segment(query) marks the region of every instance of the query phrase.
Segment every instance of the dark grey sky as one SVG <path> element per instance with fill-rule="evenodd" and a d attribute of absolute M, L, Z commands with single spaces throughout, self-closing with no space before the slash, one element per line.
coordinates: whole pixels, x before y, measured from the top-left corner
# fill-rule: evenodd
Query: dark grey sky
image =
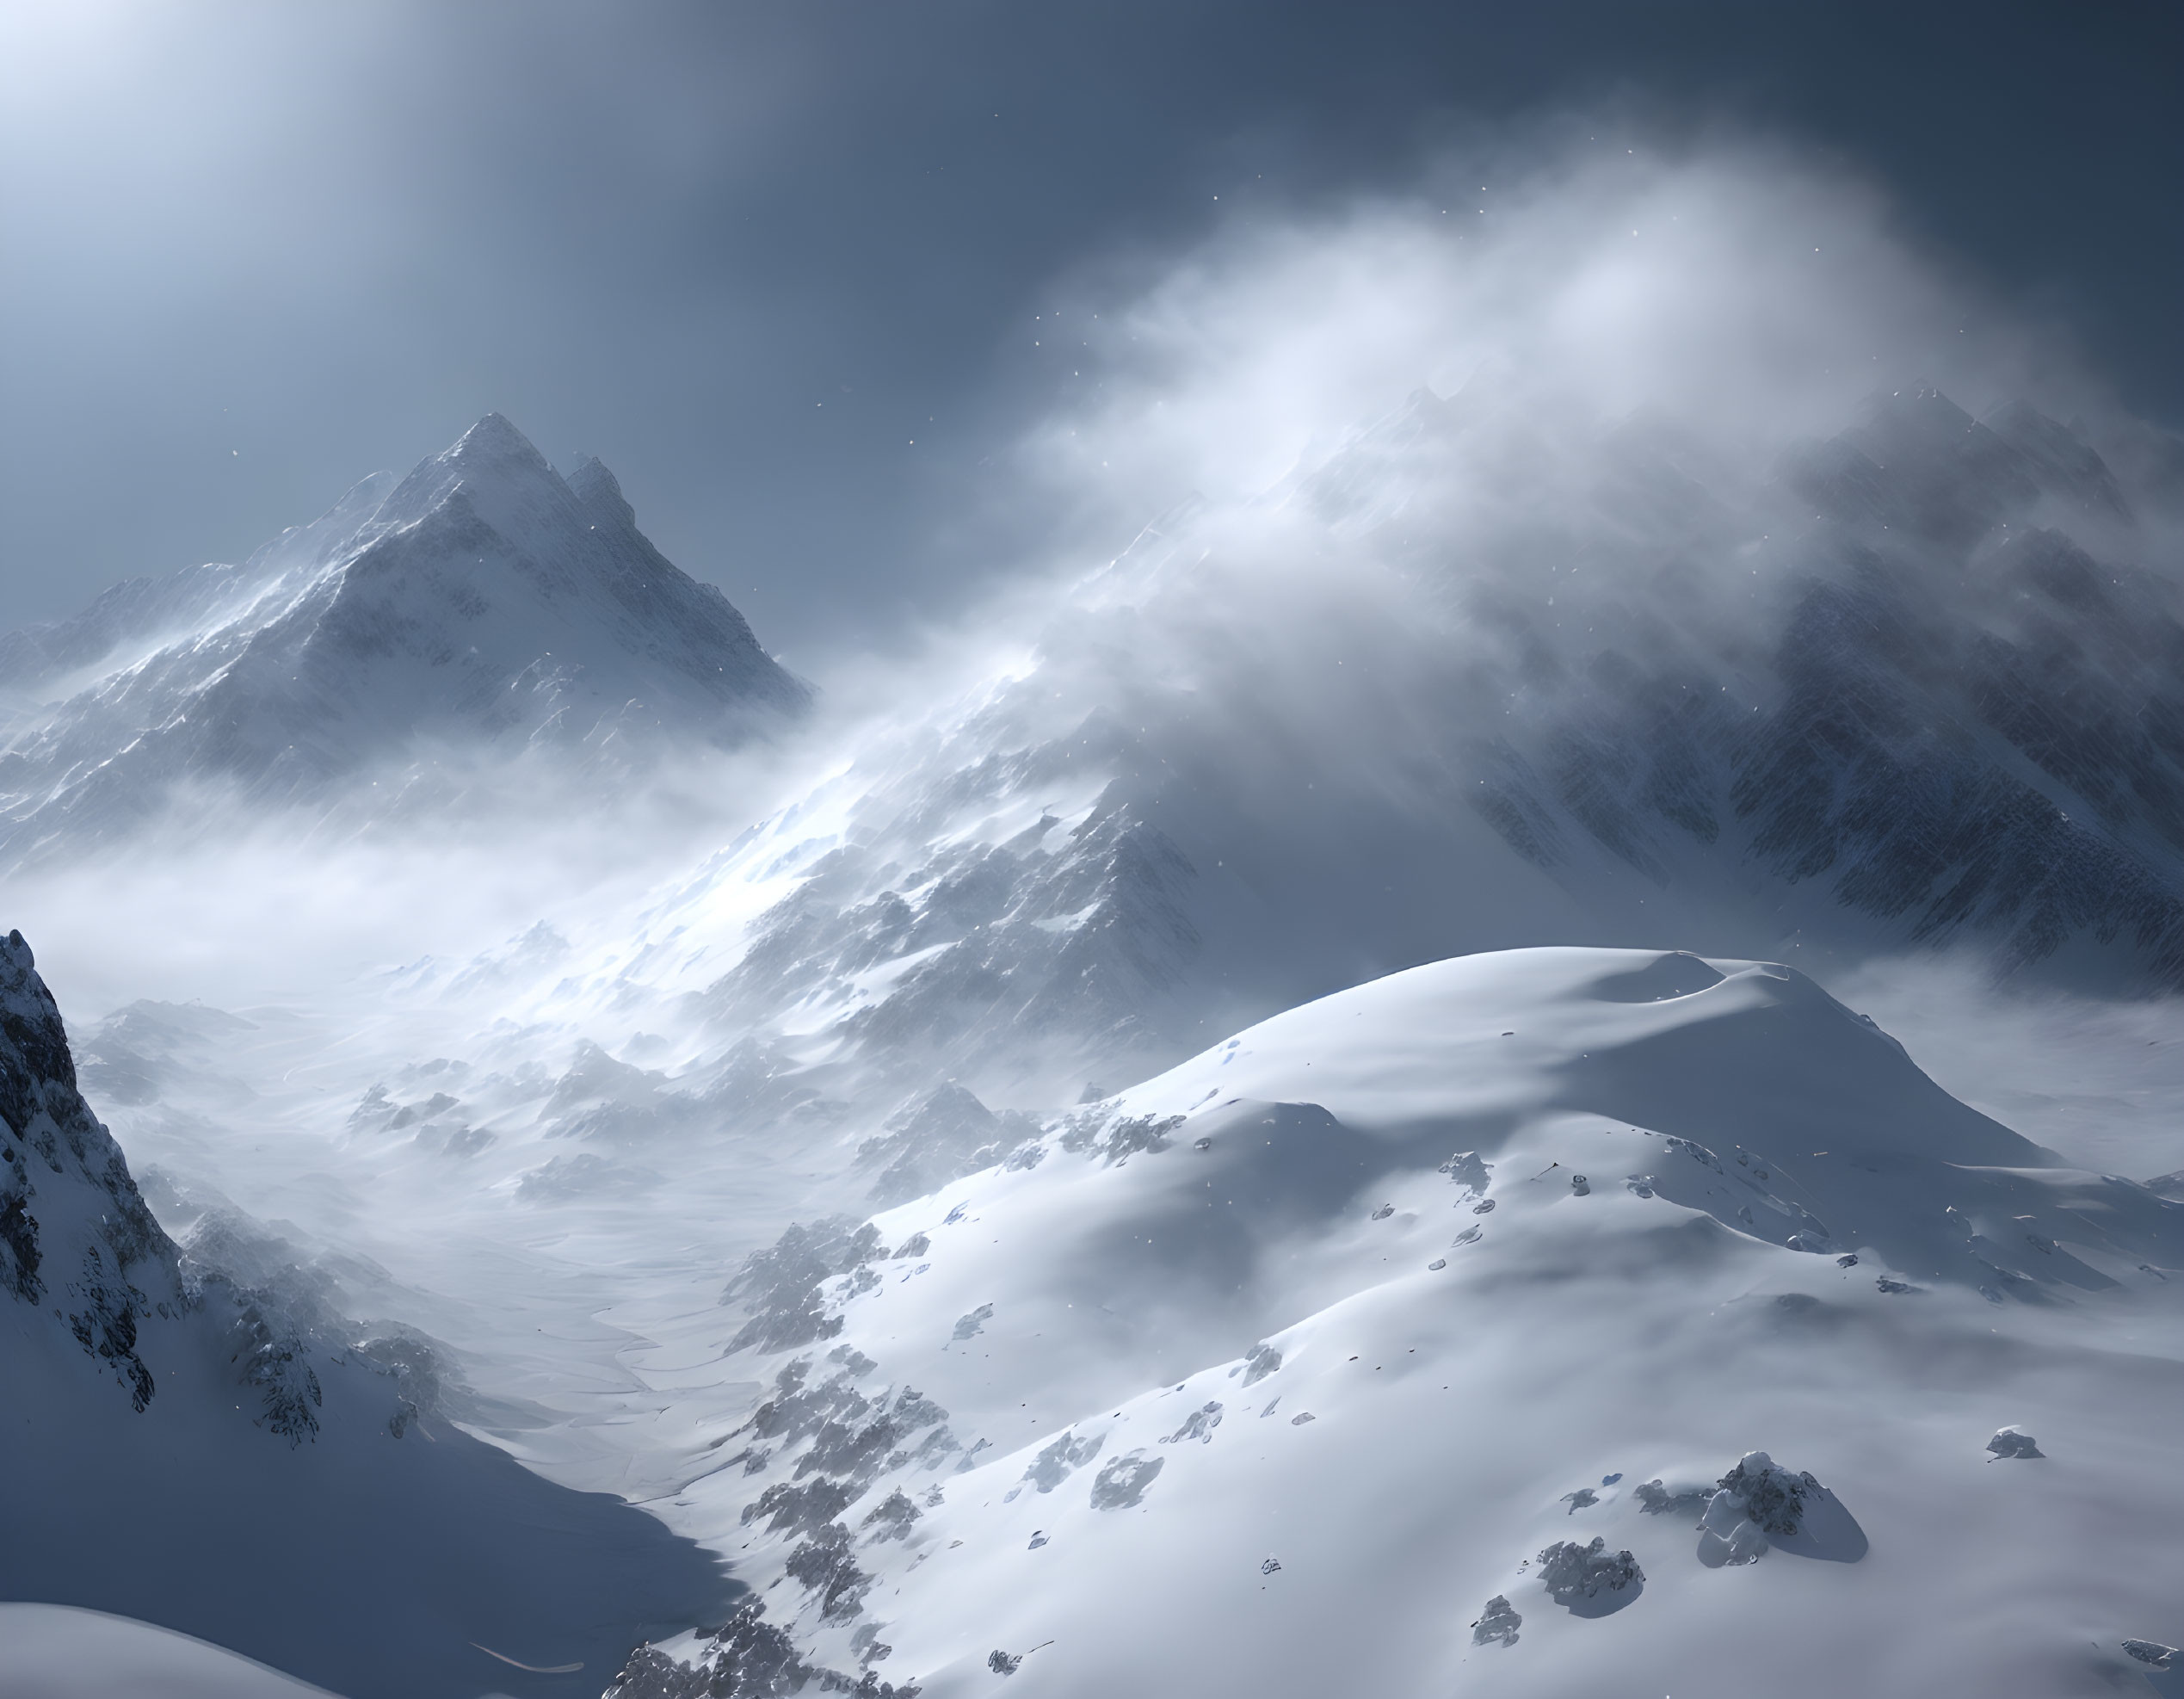
<path fill-rule="evenodd" d="M 1023 528 L 983 522 L 998 453 L 1067 377 L 1020 333 L 1064 279 L 1178 249 L 1231 219 L 1402 182 L 1439 145 L 1483 145 L 1561 110 L 1604 111 L 1668 138 L 1728 121 L 1803 144 L 1886 187 L 1909 228 L 2036 317 L 2070 331 L 2142 411 L 2184 422 L 2184 12 L 2170 3 L 1636 3 L 1425 4 L 943 0 L 740 4 L 100 4 L 98 1 L 0 14 L 0 627 L 59 615 L 117 578 L 243 553 L 378 466 L 404 467 L 490 408 L 507 412 L 557 460 L 595 451 L 618 471 L 648 531 L 678 563 L 722 584 L 790 660 L 946 611 L 1024 538 Z"/>

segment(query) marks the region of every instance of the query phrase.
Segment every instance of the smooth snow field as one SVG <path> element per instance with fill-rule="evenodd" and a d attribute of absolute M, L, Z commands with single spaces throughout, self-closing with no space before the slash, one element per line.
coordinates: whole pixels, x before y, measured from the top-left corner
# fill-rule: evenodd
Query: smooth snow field
<path fill-rule="evenodd" d="M 6 1651 L 0 1670 L 0 1693 L 7 1699 L 76 1699 L 88 1694 L 132 1696 L 132 1699 L 303 1699 L 326 1692 L 198 1640 L 110 1615 L 61 1606 L 0 1603 L 0 1644 Z"/>

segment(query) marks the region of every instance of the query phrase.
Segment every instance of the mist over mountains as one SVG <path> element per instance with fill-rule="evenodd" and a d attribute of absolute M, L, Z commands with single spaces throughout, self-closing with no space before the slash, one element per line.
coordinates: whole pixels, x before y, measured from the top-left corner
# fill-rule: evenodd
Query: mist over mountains
<path fill-rule="evenodd" d="M 2030 358 L 1835 185 L 1742 161 L 1550 172 L 1453 226 L 1440 194 L 1217 244 L 1126 300 L 1058 312 L 1093 374 L 1009 468 L 1080 539 L 959 625 L 799 680 L 719 595 L 661 559 L 596 461 L 562 476 L 499 416 L 250 558 L 120 586 L 74 620 L 0 639 L 8 883 L 72 1030 L 16 940 L 11 1136 L 75 1128 L 83 1174 L 22 1172 L 0 1220 L 120 1323 L 85 1337 L 18 1292 L 7 1368 L 31 1363 L 58 1432 L 139 1355 L 158 1398 L 85 1423 L 83 1443 L 166 1467 L 139 1436 L 186 1408 L 222 1483 L 281 1479 L 295 1516 L 349 1516 L 357 1480 L 472 1506 L 485 1593 L 451 1595 L 365 1668 L 320 1650 L 349 1619 L 427 1609 L 400 1564 L 254 1628 L 262 1564 L 163 1601 L 77 1548 L 40 1598 L 156 1621 L 348 1691 L 963 1694 L 1214 1689 L 1589 1693 L 1631 1669 L 1678 1695 L 1906 1690 L 2041 1696 L 2171 1678 L 2169 1421 L 2178 1387 L 2184 932 L 2184 446 Z M 265 1449 L 206 1343 L 234 1311 L 312 1429 Z M 612 1585 L 553 1544 L 503 1560 L 533 1517 L 581 1532 L 638 1553 Z M 99 1213 L 143 1224 L 129 1290 L 74 1272 Z M 68 1546 L 74 1501 L 56 1492 L 28 1549 Z M 1855 1651 L 1779 1660 L 1786 1622 Z"/>

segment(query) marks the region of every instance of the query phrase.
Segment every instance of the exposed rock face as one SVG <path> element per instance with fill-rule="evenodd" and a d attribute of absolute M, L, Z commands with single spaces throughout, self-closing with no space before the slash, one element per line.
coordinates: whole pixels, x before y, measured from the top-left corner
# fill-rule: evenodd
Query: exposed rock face
<path fill-rule="evenodd" d="M 565 480 L 507 419 L 491 414 L 402 479 L 369 479 L 314 523 L 283 533 L 241 566 L 209 565 L 114 587 L 73 620 L 0 637 L 0 843 L 114 831 L 185 780 L 234 782 L 254 797 L 308 796 L 346 774 L 430 743 L 601 746 L 663 731 L 725 742 L 808 701 L 808 689 L 769 658 L 725 596 L 677 570 L 645 538 L 611 473 L 593 460 Z"/>
<path fill-rule="evenodd" d="M 0 1118 L 7 1135 L 0 1156 L 0 1284 L 26 1305 L 49 1305 L 86 1352 L 108 1366 L 137 1411 L 147 1408 L 157 1387 L 137 1349 L 139 1325 L 148 1314 L 171 1315 L 184 1305 L 176 1248 L 147 1209 L 118 1146 L 81 1097 L 62 1019 L 20 932 L 11 931 L 0 944 Z"/>

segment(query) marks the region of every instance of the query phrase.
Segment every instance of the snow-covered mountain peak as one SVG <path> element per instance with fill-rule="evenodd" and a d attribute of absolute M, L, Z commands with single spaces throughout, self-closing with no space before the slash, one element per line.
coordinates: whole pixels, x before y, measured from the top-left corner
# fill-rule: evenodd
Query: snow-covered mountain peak
<path fill-rule="evenodd" d="M 388 495 L 375 517 L 377 528 L 390 531 L 414 523 L 460 494 L 476 513 L 507 541 L 534 547 L 586 523 L 574 493 L 527 438 L 501 414 L 489 412 L 447 449 L 423 460 Z"/>
<path fill-rule="evenodd" d="M 568 483 L 510 422 L 492 413 L 398 482 L 382 474 L 359 484 L 319 520 L 281 534 L 241 567 L 207 566 L 115 588 L 75 620 L 0 638 L 0 704 L 14 703 L 12 722 L 0 720 L 0 842 L 108 833 L 183 781 L 219 780 L 276 799 L 312 795 L 363 769 L 414 759 L 421 746 L 592 746 L 658 731 L 709 744 L 737 740 L 768 718 L 803 709 L 810 692 L 768 657 L 723 594 L 682 572 L 645 539 L 611 473 L 591 460 Z"/>

